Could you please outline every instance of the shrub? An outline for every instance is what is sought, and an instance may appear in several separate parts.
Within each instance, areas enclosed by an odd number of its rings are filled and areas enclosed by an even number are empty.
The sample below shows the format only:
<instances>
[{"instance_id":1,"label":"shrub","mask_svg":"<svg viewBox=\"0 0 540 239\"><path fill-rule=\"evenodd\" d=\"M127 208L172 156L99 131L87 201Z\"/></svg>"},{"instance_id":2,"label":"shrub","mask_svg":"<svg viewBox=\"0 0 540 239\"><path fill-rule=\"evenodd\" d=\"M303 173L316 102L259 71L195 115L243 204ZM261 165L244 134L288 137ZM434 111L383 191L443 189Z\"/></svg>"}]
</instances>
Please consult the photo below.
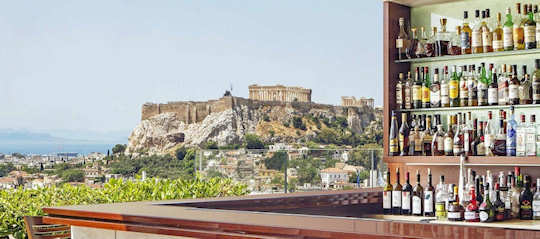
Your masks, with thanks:
<instances>
[{"instance_id":1,"label":"shrub","mask_svg":"<svg viewBox=\"0 0 540 239\"><path fill-rule=\"evenodd\" d=\"M268 115L264 115L263 118L264 121L266 122L270 122L270 117Z\"/></svg>"},{"instance_id":2,"label":"shrub","mask_svg":"<svg viewBox=\"0 0 540 239\"><path fill-rule=\"evenodd\" d=\"M90 204L129 202L135 201L164 200L211 197L234 196L244 195L248 193L246 185L235 183L229 178L203 178L198 176L192 179L178 179L174 180L166 179L150 179L143 181L126 181L119 179L112 179L101 189L93 189L85 185L77 186L72 186L68 184L37 189L13 189L0 191L0 237L6 237L11 234L16 238L26 238L23 216L44 216L43 207Z\"/></svg>"},{"instance_id":3,"label":"shrub","mask_svg":"<svg viewBox=\"0 0 540 239\"><path fill-rule=\"evenodd\" d=\"M245 145L247 149L264 149L264 143L260 140L258 136L253 134L246 134L244 139Z\"/></svg>"}]
</instances>

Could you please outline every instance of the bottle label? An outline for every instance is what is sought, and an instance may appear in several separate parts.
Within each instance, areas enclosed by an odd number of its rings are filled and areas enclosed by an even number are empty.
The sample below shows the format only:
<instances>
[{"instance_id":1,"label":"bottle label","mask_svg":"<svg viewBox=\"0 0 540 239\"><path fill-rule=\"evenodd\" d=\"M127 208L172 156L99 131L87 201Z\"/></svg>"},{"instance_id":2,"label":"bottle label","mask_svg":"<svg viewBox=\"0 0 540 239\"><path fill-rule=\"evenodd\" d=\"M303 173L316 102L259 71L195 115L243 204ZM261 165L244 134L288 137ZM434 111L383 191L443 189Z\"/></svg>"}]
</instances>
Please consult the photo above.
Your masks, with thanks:
<instances>
[{"instance_id":1,"label":"bottle label","mask_svg":"<svg viewBox=\"0 0 540 239\"><path fill-rule=\"evenodd\" d=\"M396 39L396 48L403 48L404 46L404 39Z\"/></svg>"},{"instance_id":2,"label":"bottle label","mask_svg":"<svg viewBox=\"0 0 540 239\"><path fill-rule=\"evenodd\" d=\"M484 137L484 141L485 141L484 145L485 150L484 151L485 155L492 156L493 154L491 148L492 147L494 146L494 136L491 134L486 134Z\"/></svg>"},{"instance_id":3,"label":"bottle label","mask_svg":"<svg viewBox=\"0 0 540 239\"><path fill-rule=\"evenodd\" d=\"M519 96L520 100L530 100L530 89L528 84L527 83L523 83L518 87L519 89Z\"/></svg>"},{"instance_id":4,"label":"bottle label","mask_svg":"<svg viewBox=\"0 0 540 239\"><path fill-rule=\"evenodd\" d=\"M425 191L424 194L424 212L429 213L433 212L434 208L433 207L433 191Z\"/></svg>"},{"instance_id":5,"label":"bottle label","mask_svg":"<svg viewBox=\"0 0 540 239\"><path fill-rule=\"evenodd\" d=\"M409 109L410 107L411 109L411 92L410 88L406 87L404 91L405 95L404 99L405 103L405 107Z\"/></svg>"},{"instance_id":6,"label":"bottle label","mask_svg":"<svg viewBox=\"0 0 540 239\"><path fill-rule=\"evenodd\" d=\"M519 99L519 89L518 85L512 84L513 85L509 85L509 98L512 99Z\"/></svg>"},{"instance_id":7,"label":"bottle label","mask_svg":"<svg viewBox=\"0 0 540 239\"><path fill-rule=\"evenodd\" d=\"M399 147L403 152L407 152L407 149L409 145L408 144L408 138L404 136L401 132L399 135Z\"/></svg>"},{"instance_id":8,"label":"bottle label","mask_svg":"<svg viewBox=\"0 0 540 239\"><path fill-rule=\"evenodd\" d=\"M470 151L470 136L468 131L467 130L464 134L464 150L466 153Z\"/></svg>"},{"instance_id":9,"label":"bottle label","mask_svg":"<svg viewBox=\"0 0 540 239\"><path fill-rule=\"evenodd\" d=\"M506 78L499 78L498 83L498 97L499 105L505 105L507 101L506 99L507 97L507 90L508 90L506 86Z\"/></svg>"},{"instance_id":10,"label":"bottle label","mask_svg":"<svg viewBox=\"0 0 540 239\"><path fill-rule=\"evenodd\" d=\"M422 140L420 136L418 134L416 138L415 136L414 143L415 143L414 150L417 152L421 152L422 150Z\"/></svg>"},{"instance_id":11,"label":"bottle label","mask_svg":"<svg viewBox=\"0 0 540 239\"><path fill-rule=\"evenodd\" d=\"M492 35L490 31L482 31L482 44L484 47L488 46L492 46Z\"/></svg>"},{"instance_id":12,"label":"bottle label","mask_svg":"<svg viewBox=\"0 0 540 239\"><path fill-rule=\"evenodd\" d=\"M391 153L395 153L399 152L399 149L398 144L399 146L398 139L396 138L392 138L394 139L390 139L389 149Z\"/></svg>"},{"instance_id":13,"label":"bottle label","mask_svg":"<svg viewBox=\"0 0 540 239\"><path fill-rule=\"evenodd\" d=\"M453 140L449 137L445 137L444 142L444 151L447 152L453 152Z\"/></svg>"},{"instance_id":14,"label":"bottle label","mask_svg":"<svg viewBox=\"0 0 540 239\"><path fill-rule=\"evenodd\" d=\"M421 214L422 212L421 208L422 202L421 198L418 196L413 196L412 201L412 213L415 214Z\"/></svg>"},{"instance_id":15,"label":"bottle label","mask_svg":"<svg viewBox=\"0 0 540 239\"><path fill-rule=\"evenodd\" d=\"M469 96L468 95L469 92L465 82L464 82L461 88L460 89L460 96L458 96L462 99L468 99Z\"/></svg>"},{"instance_id":16,"label":"bottle label","mask_svg":"<svg viewBox=\"0 0 540 239\"><path fill-rule=\"evenodd\" d=\"M478 219L478 214L476 212L472 211L466 211L464 214L464 219L467 220L474 220Z\"/></svg>"},{"instance_id":17,"label":"bottle label","mask_svg":"<svg viewBox=\"0 0 540 239\"><path fill-rule=\"evenodd\" d=\"M399 207L403 206L400 204L402 204L401 191L392 191L392 206L395 207Z\"/></svg>"},{"instance_id":18,"label":"bottle label","mask_svg":"<svg viewBox=\"0 0 540 239\"><path fill-rule=\"evenodd\" d=\"M534 80L532 84L533 92L533 100L540 100L540 82L535 81Z\"/></svg>"},{"instance_id":19,"label":"bottle label","mask_svg":"<svg viewBox=\"0 0 540 239\"><path fill-rule=\"evenodd\" d=\"M533 206L532 204L534 214L536 215L534 216L540 216L540 200L533 200Z\"/></svg>"},{"instance_id":20,"label":"bottle label","mask_svg":"<svg viewBox=\"0 0 540 239\"><path fill-rule=\"evenodd\" d=\"M449 83L449 97L450 99L454 99L458 98L459 94L459 84L457 80L451 80Z\"/></svg>"},{"instance_id":21,"label":"bottle label","mask_svg":"<svg viewBox=\"0 0 540 239\"><path fill-rule=\"evenodd\" d=\"M396 105L397 103L398 107L401 107L403 102L402 99L403 101L402 89L401 85L400 85L396 87Z\"/></svg>"},{"instance_id":22,"label":"bottle label","mask_svg":"<svg viewBox=\"0 0 540 239\"><path fill-rule=\"evenodd\" d=\"M525 156L526 150L526 144L525 139L526 141L526 136L524 130L520 130L516 135L516 156Z\"/></svg>"},{"instance_id":23,"label":"bottle label","mask_svg":"<svg viewBox=\"0 0 540 239\"><path fill-rule=\"evenodd\" d=\"M533 130L533 132L530 132L526 133L526 137L525 141L526 147L526 155L529 156L536 156L536 134Z\"/></svg>"},{"instance_id":24,"label":"bottle label","mask_svg":"<svg viewBox=\"0 0 540 239\"><path fill-rule=\"evenodd\" d=\"M482 47L482 32L478 30L476 30L472 32L472 47Z\"/></svg>"},{"instance_id":25,"label":"bottle label","mask_svg":"<svg viewBox=\"0 0 540 239\"><path fill-rule=\"evenodd\" d=\"M422 89L422 102L425 103L430 103L430 93L431 93L429 88L425 86L423 86Z\"/></svg>"},{"instance_id":26,"label":"bottle label","mask_svg":"<svg viewBox=\"0 0 540 239\"><path fill-rule=\"evenodd\" d=\"M439 136L438 138L437 136L437 149L432 149L435 150L440 151L444 151L444 138L443 136Z\"/></svg>"},{"instance_id":27,"label":"bottle label","mask_svg":"<svg viewBox=\"0 0 540 239\"><path fill-rule=\"evenodd\" d=\"M391 202L392 200L391 191L384 191L383 194L383 208L386 209L390 209L392 207Z\"/></svg>"},{"instance_id":28,"label":"bottle label","mask_svg":"<svg viewBox=\"0 0 540 239\"><path fill-rule=\"evenodd\" d=\"M471 47L470 36L469 32L463 32L461 34L461 48L464 49L470 49Z\"/></svg>"},{"instance_id":29,"label":"bottle label","mask_svg":"<svg viewBox=\"0 0 540 239\"><path fill-rule=\"evenodd\" d=\"M460 219L461 217L461 213L459 212L448 212L447 217L451 219Z\"/></svg>"},{"instance_id":30,"label":"bottle label","mask_svg":"<svg viewBox=\"0 0 540 239\"><path fill-rule=\"evenodd\" d=\"M489 215L486 211L482 211L479 213L480 221L484 222L488 220L489 216Z\"/></svg>"},{"instance_id":31,"label":"bottle label","mask_svg":"<svg viewBox=\"0 0 540 239\"><path fill-rule=\"evenodd\" d=\"M449 104L449 85L447 83L443 83L442 85L441 83L441 103L442 105L446 105Z\"/></svg>"},{"instance_id":32,"label":"bottle label","mask_svg":"<svg viewBox=\"0 0 540 239\"><path fill-rule=\"evenodd\" d=\"M506 209L510 210L511 208L511 201L510 200L506 200L505 203L505 209Z\"/></svg>"},{"instance_id":33,"label":"bottle label","mask_svg":"<svg viewBox=\"0 0 540 239\"><path fill-rule=\"evenodd\" d=\"M489 88L488 91L488 104L497 104L498 102L498 93L497 88Z\"/></svg>"},{"instance_id":34,"label":"bottle label","mask_svg":"<svg viewBox=\"0 0 540 239\"><path fill-rule=\"evenodd\" d=\"M509 48L512 47L513 49L513 28L511 27L505 26L503 29L503 44L505 48Z\"/></svg>"},{"instance_id":35,"label":"bottle label","mask_svg":"<svg viewBox=\"0 0 540 239\"><path fill-rule=\"evenodd\" d=\"M441 93L438 85L432 85L431 88L430 97L430 101L432 106L439 105L440 103L441 98L440 93Z\"/></svg>"},{"instance_id":36,"label":"bottle label","mask_svg":"<svg viewBox=\"0 0 540 239\"><path fill-rule=\"evenodd\" d=\"M503 43L503 41L501 40L493 40L493 48L497 50L498 49L502 49L504 48Z\"/></svg>"},{"instance_id":37,"label":"bottle label","mask_svg":"<svg viewBox=\"0 0 540 239\"><path fill-rule=\"evenodd\" d=\"M411 196L410 192L403 191L402 194L402 209L406 210L410 210L411 204Z\"/></svg>"},{"instance_id":38,"label":"bottle label","mask_svg":"<svg viewBox=\"0 0 540 239\"><path fill-rule=\"evenodd\" d=\"M509 124L508 125L506 143L506 148L507 156L515 156L516 146L516 132L514 128Z\"/></svg>"},{"instance_id":39,"label":"bottle label","mask_svg":"<svg viewBox=\"0 0 540 239\"><path fill-rule=\"evenodd\" d=\"M422 87L418 85L414 85L413 88L413 100L416 101L421 101L422 99L421 88Z\"/></svg>"},{"instance_id":40,"label":"bottle label","mask_svg":"<svg viewBox=\"0 0 540 239\"><path fill-rule=\"evenodd\" d=\"M446 217L446 211L445 202L437 202L435 206L436 211L436 215L438 218L442 218Z\"/></svg>"},{"instance_id":41,"label":"bottle label","mask_svg":"<svg viewBox=\"0 0 540 239\"><path fill-rule=\"evenodd\" d=\"M536 36L537 46L539 41L540 43L540 24L537 23L536 26Z\"/></svg>"},{"instance_id":42,"label":"bottle label","mask_svg":"<svg viewBox=\"0 0 540 239\"><path fill-rule=\"evenodd\" d=\"M481 143L477 145L477 154L478 156L482 156L486 154L486 149L484 143Z\"/></svg>"},{"instance_id":43,"label":"bottle label","mask_svg":"<svg viewBox=\"0 0 540 239\"><path fill-rule=\"evenodd\" d=\"M524 33L525 43L535 43L536 41L536 26L525 26L524 29Z\"/></svg>"}]
</instances>

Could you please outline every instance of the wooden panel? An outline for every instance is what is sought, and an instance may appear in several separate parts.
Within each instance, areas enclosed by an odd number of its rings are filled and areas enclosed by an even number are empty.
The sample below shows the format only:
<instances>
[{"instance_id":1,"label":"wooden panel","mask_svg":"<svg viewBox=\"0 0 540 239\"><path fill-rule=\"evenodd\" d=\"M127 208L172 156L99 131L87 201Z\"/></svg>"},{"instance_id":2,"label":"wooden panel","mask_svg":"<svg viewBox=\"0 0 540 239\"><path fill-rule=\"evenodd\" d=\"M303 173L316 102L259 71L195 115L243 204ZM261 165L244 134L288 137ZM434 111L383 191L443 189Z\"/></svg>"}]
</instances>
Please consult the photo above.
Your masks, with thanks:
<instances>
[{"instance_id":1,"label":"wooden panel","mask_svg":"<svg viewBox=\"0 0 540 239\"><path fill-rule=\"evenodd\" d=\"M432 5L436 4L453 2L464 1L462 0L382 0L386 2L391 2L399 4L406 6L412 7L416 7L428 5Z\"/></svg>"}]
</instances>

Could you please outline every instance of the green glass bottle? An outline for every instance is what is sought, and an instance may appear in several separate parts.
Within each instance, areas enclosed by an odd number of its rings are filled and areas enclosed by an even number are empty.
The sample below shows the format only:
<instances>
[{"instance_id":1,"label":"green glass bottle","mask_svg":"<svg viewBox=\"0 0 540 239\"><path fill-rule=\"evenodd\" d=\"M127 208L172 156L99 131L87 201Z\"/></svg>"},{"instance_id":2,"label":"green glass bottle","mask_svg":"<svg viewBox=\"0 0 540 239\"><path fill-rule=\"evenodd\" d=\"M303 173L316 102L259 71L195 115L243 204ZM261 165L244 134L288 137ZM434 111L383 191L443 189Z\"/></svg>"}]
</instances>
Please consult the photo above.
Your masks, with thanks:
<instances>
[{"instance_id":1,"label":"green glass bottle","mask_svg":"<svg viewBox=\"0 0 540 239\"><path fill-rule=\"evenodd\" d=\"M458 107L460 106L459 97L459 82L461 77L461 73L458 74L456 66L453 66L453 71L449 84L449 93L450 103L450 107Z\"/></svg>"}]
</instances>

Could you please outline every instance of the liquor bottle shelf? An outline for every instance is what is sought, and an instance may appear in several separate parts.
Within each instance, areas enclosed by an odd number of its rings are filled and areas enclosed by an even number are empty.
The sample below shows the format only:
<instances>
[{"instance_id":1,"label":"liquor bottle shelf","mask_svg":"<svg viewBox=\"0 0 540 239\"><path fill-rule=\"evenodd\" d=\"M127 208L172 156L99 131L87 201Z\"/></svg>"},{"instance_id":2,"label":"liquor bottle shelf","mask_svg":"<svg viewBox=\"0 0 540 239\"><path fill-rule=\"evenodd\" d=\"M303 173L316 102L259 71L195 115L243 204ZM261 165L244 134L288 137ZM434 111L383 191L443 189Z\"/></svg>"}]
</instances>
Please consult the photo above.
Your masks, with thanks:
<instances>
[{"instance_id":1,"label":"liquor bottle shelf","mask_svg":"<svg viewBox=\"0 0 540 239\"><path fill-rule=\"evenodd\" d=\"M442 3L446 3L464 1L462 0L382 0L396 3L407 6L412 7L418 7L428 5L433 5Z\"/></svg>"},{"instance_id":2,"label":"liquor bottle shelf","mask_svg":"<svg viewBox=\"0 0 540 239\"><path fill-rule=\"evenodd\" d=\"M433 112L450 111L454 112L463 111L471 111L492 110L507 109L512 105L497 105L493 106L481 106L459 107L451 107L431 108L409 109L398 109L394 111L399 112L410 112L414 113L419 112ZM538 104L529 104L525 105L513 105L515 109L528 109L532 108L532 109L536 108L540 109L540 105Z\"/></svg>"},{"instance_id":3,"label":"liquor bottle shelf","mask_svg":"<svg viewBox=\"0 0 540 239\"><path fill-rule=\"evenodd\" d=\"M515 166L526 167L540 167L540 157L531 156L529 157L517 157L495 156L469 156L465 162L465 166L492 166L511 167ZM459 166L459 156L385 156L383 160L387 163L401 163L410 166Z\"/></svg>"},{"instance_id":4,"label":"liquor bottle shelf","mask_svg":"<svg viewBox=\"0 0 540 239\"><path fill-rule=\"evenodd\" d=\"M528 49L526 50L517 50L509 51L495 52L476 54L457 55L453 56L430 57L418 58L398 60L394 61L397 63L416 63L439 62L444 61L461 60L483 58L499 57L506 56L517 56L521 55L540 54L540 49Z\"/></svg>"}]
</instances>

